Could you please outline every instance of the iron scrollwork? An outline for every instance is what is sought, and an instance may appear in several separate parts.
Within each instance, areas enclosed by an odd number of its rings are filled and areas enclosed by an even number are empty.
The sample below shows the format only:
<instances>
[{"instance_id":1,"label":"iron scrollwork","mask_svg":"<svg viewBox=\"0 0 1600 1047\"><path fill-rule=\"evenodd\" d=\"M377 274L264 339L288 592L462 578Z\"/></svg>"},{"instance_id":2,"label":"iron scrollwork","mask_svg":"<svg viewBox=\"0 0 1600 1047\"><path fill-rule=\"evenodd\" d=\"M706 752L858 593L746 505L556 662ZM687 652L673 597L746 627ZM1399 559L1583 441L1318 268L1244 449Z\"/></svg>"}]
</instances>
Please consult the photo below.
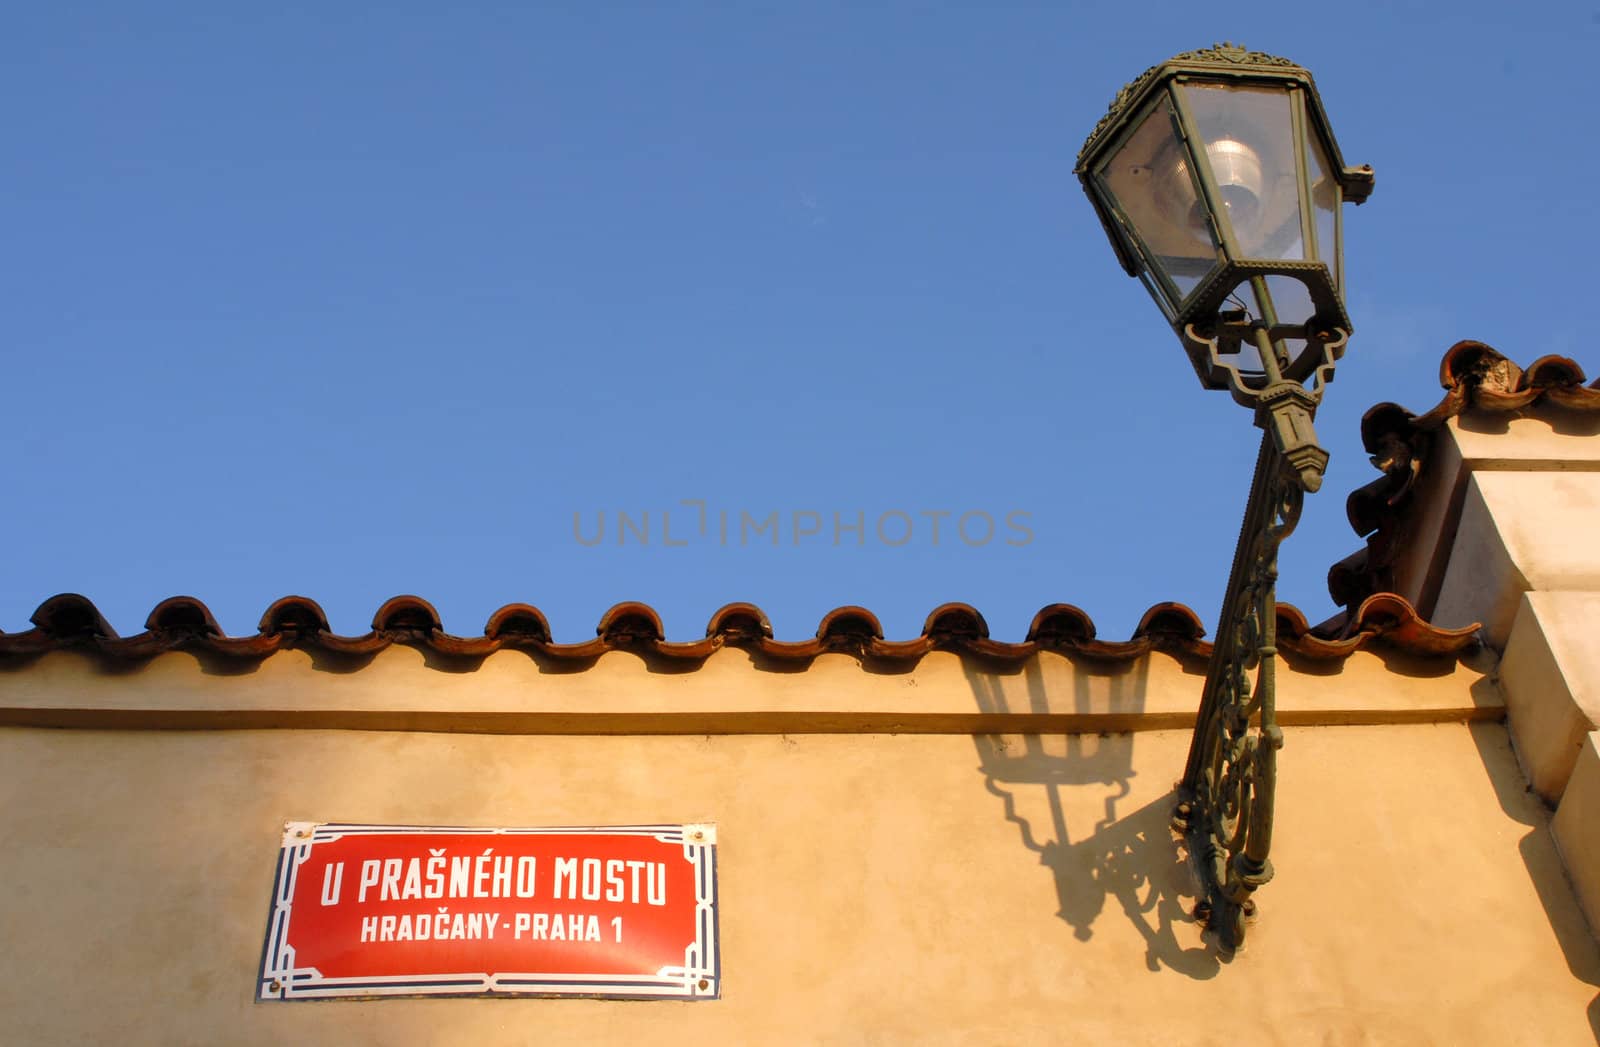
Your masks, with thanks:
<instances>
[{"instance_id":1,"label":"iron scrollwork","mask_svg":"<svg viewBox=\"0 0 1600 1047\"><path fill-rule=\"evenodd\" d=\"M1234 388L1236 399L1246 395L1257 409L1256 424L1264 430L1183 780L1173 826L1183 833L1203 883L1203 895L1194 912L1227 950L1237 948L1244 940L1246 917L1254 913L1253 892L1273 877L1269 856L1273 827L1277 753L1284 743L1275 713L1276 599L1278 549L1299 521L1305 493L1318 489L1326 457L1309 426L1337 348L1341 350L1346 331L1322 335L1325 369L1319 367L1311 390L1287 380L1248 390L1240 382Z\"/></svg>"}]
</instances>

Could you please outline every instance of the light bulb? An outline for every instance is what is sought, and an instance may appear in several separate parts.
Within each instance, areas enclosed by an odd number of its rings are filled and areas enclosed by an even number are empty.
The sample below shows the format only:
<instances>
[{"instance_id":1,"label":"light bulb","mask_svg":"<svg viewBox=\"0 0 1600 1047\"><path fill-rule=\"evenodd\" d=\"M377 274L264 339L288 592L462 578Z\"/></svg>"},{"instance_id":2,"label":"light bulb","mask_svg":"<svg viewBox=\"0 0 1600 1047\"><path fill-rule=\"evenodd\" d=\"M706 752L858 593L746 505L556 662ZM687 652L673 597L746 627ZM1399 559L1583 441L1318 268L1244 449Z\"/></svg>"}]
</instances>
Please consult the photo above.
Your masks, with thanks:
<instances>
[{"instance_id":1,"label":"light bulb","mask_svg":"<svg viewBox=\"0 0 1600 1047\"><path fill-rule=\"evenodd\" d=\"M1262 196L1264 188L1261 160L1255 150L1236 139L1222 138L1206 144L1207 155L1223 204L1238 236L1244 237L1260 218ZM1209 246L1211 242L1204 203L1197 196L1185 155L1179 146L1174 145L1167 150L1169 161L1160 165L1166 172L1158 178L1156 194L1160 207L1174 226L1185 228L1199 243Z\"/></svg>"},{"instance_id":2,"label":"light bulb","mask_svg":"<svg viewBox=\"0 0 1600 1047\"><path fill-rule=\"evenodd\" d=\"M1261 160L1256 152L1248 146L1234 139L1224 138L1207 144L1206 151L1222 200L1237 235L1243 238L1253 229L1261 214L1261 200L1264 189Z\"/></svg>"}]
</instances>

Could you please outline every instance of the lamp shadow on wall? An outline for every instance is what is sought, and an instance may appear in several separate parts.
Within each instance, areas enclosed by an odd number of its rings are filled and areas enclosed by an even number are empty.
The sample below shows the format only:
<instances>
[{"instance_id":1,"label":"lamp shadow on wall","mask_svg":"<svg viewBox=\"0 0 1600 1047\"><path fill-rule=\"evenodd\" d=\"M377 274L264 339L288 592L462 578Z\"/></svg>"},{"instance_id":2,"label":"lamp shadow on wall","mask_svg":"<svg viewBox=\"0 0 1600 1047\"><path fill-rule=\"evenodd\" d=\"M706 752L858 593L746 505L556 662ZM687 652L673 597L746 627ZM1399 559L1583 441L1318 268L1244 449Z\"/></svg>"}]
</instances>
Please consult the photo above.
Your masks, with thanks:
<instances>
[{"instance_id":1,"label":"lamp shadow on wall","mask_svg":"<svg viewBox=\"0 0 1600 1047\"><path fill-rule=\"evenodd\" d=\"M1145 965L1151 973L1167 969L1198 980L1214 978L1224 961L1206 945L1184 946L1177 935L1181 925L1195 925L1196 884L1184 851L1169 824L1177 798L1173 789L1134 811L1120 811L1118 805L1132 793L1134 732L1093 734L974 734L985 788L1001 802L1006 820L1016 825L1022 844L1052 874L1058 902L1057 917L1069 925L1078 941L1089 942L1112 904L1145 940ZM1079 663L1072 675L1075 713L1139 714L1144 708L1149 662L1142 658L1135 667L1098 668L1092 660ZM1022 695L1007 696L1006 677L968 666L964 670L980 711L986 714L1051 711L1039 662L1033 659L1021 673L1027 709L1018 708ZM1201 940L1197 927L1189 936Z\"/></svg>"}]
</instances>

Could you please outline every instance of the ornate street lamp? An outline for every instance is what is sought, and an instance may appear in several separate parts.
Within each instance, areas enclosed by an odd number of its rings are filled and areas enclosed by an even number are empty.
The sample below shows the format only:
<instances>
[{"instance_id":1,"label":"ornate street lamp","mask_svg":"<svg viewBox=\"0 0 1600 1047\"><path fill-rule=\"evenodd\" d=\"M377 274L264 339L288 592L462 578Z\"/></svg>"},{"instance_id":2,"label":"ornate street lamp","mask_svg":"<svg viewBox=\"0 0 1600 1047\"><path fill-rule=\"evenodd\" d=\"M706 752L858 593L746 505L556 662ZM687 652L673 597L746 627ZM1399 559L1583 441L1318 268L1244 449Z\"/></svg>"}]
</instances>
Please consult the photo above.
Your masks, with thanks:
<instances>
[{"instance_id":1,"label":"ornate street lamp","mask_svg":"<svg viewBox=\"0 0 1600 1047\"><path fill-rule=\"evenodd\" d=\"M1374 186L1371 167L1345 167L1309 72L1285 59L1224 44L1164 61L1124 87L1082 148L1076 170L1125 270L1143 281L1182 343L1204 387L1228 390L1265 431L1183 781L1175 825L1185 832L1206 892L1195 912L1229 949L1241 943L1254 889L1269 880L1276 750L1283 746L1274 704L1276 550L1298 521L1304 493L1318 490L1329 455L1316 442L1311 420L1351 330L1343 302L1341 202L1363 203Z\"/></svg>"}]
</instances>

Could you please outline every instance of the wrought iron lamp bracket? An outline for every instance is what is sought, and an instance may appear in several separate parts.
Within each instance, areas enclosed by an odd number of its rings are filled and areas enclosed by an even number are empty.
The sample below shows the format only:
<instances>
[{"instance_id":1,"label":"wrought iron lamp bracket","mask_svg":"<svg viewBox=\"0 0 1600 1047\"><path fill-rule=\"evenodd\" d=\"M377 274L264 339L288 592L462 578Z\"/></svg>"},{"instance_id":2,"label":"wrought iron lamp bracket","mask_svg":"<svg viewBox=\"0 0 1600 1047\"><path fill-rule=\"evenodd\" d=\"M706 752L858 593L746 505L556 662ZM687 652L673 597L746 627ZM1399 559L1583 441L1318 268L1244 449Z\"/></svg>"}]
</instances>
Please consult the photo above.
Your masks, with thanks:
<instances>
[{"instance_id":1,"label":"wrought iron lamp bracket","mask_svg":"<svg viewBox=\"0 0 1600 1047\"><path fill-rule=\"evenodd\" d=\"M1275 716L1275 655L1277 550L1298 523L1306 487L1297 472L1277 447L1273 431L1263 435L1249 500L1225 598L1173 824L1184 835L1204 892L1194 915L1215 933L1221 946L1232 951L1244 942L1245 918L1254 912L1253 892L1273 877L1270 850L1275 805L1276 755L1284 741Z\"/></svg>"},{"instance_id":2,"label":"wrought iron lamp bracket","mask_svg":"<svg viewBox=\"0 0 1600 1047\"><path fill-rule=\"evenodd\" d=\"M1253 892L1272 877L1270 849L1274 812L1277 752L1284 743L1275 715L1277 549L1298 524L1305 494L1318 489L1329 456L1316 440L1311 421L1348 338L1348 329L1273 328L1226 318L1203 330L1187 323L1181 332L1193 358L1199 350L1236 401L1253 409L1256 423L1264 431L1218 628L1174 821L1198 867L1204 895L1195 913L1229 950L1243 942L1246 916L1254 911ZM1260 345L1303 336L1308 344L1299 366L1289 370L1310 385L1283 376L1273 360L1265 374L1244 373L1234 363L1246 338Z\"/></svg>"}]
</instances>

